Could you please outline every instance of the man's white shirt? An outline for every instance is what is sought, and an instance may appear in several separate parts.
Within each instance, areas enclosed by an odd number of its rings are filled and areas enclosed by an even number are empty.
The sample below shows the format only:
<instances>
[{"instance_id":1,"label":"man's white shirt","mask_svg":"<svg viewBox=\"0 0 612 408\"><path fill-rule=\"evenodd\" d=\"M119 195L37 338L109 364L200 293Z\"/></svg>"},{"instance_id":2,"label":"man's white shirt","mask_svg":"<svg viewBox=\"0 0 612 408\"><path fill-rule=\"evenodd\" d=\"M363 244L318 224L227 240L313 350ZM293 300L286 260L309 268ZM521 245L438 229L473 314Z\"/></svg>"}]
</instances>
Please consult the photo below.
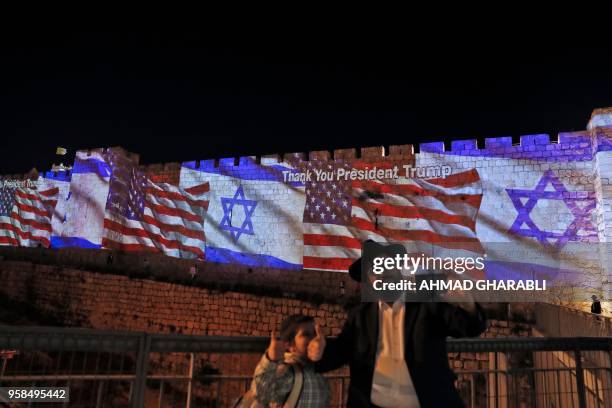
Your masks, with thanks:
<instances>
[{"instance_id":1,"label":"man's white shirt","mask_svg":"<svg viewBox=\"0 0 612 408\"><path fill-rule=\"evenodd\" d=\"M404 354L404 331L405 305L403 301L395 301L392 307L380 300L378 304L379 322L379 333L377 343L376 361L370 398L372 403L382 408L416 408L420 407L418 399L409 373Z\"/></svg>"}]
</instances>

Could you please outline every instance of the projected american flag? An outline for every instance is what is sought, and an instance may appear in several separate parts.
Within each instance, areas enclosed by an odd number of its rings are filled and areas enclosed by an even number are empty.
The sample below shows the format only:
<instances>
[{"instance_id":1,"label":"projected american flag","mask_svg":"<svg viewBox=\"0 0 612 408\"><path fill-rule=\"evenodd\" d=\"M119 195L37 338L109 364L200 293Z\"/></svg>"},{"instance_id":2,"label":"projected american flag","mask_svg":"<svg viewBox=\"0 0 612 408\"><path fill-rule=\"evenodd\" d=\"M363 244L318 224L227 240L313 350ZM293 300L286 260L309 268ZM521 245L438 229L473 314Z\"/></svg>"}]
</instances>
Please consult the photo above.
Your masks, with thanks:
<instances>
[{"instance_id":1,"label":"projected american flag","mask_svg":"<svg viewBox=\"0 0 612 408\"><path fill-rule=\"evenodd\" d=\"M347 271L351 263L361 255L361 243L369 238L378 242L418 242L434 247L461 249L479 252L481 248L475 229L475 222L482 198L481 180L476 170L470 170L443 178L426 180L422 179L405 178L378 180L334 180L309 183L306 188L306 205L304 213L304 269ZM350 169L347 164L310 161L309 167L335 173L340 168ZM353 164L352 168L365 168L364 164Z\"/></svg>"},{"instance_id":2,"label":"projected american flag","mask_svg":"<svg viewBox=\"0 0 612 408\"><path fill-rule=\"evenodd\" d=\"M55 187L41 191L31 188L6 186L4 182L0 179L0 217L0 245L35 247L39 246L50 247L51 223L53 211L57 203L59 189Z\"/></svg>"},{"instance_id":3,"label":"projected american flag","mask_svg":"<svg viewBox=\"0 0 612 408\"><path fill-rule=\"evenodd\" d=\"M113 175L110 182L109 196L105 214L102 247L130 251L140 251L159 252L169 256L184 258L204 258L205 239L204 228L204 219L208 206L209 183L204 183L185 189L166 183L154 183L142 172L128 160L124 158L111 156L107 159L113 170Z\"/></svg>"}]
</instances>

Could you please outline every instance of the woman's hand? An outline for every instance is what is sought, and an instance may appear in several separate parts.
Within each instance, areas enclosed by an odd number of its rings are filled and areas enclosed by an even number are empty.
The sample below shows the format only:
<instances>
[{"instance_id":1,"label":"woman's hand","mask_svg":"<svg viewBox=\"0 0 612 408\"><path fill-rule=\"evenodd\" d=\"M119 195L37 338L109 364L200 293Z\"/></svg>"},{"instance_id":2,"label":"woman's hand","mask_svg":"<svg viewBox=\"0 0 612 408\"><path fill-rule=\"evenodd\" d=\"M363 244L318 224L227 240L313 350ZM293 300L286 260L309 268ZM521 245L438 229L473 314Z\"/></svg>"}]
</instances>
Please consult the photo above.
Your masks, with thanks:
<instances>
[{"instance_id":1,"label":"woman's hand","mask_svg":"<svg viewBox=\"0 0 612 408\"><path fill-rule=\"evenodd\" d=\"M267 350L267 356L269 360L274 361L278 361L283 359L286 348L286 342L282 341L279 337L278 332L272 330L270 344Z\"/></svg>"}]
</instances>

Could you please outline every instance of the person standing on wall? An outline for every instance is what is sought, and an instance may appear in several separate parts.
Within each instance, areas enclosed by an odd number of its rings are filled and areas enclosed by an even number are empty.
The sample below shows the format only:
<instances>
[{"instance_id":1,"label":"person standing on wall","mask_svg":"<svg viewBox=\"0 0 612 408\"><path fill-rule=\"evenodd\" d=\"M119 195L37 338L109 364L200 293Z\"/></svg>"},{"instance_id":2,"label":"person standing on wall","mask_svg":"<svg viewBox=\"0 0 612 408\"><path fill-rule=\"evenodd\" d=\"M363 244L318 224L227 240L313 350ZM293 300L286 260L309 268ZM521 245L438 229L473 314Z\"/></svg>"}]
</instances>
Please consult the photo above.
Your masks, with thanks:
<instances>
[{"instance_id":1,"label":"person standing on wall","mask_svg":"<svg viewBox=\"0 0 612 408\"><path fill-rule=\"evenodd\" d=\"M601 304L597 296L596 295L592 295L592 298L591 313L596 314L601 314L602 311Z\"/></svg>"}]
</instances>

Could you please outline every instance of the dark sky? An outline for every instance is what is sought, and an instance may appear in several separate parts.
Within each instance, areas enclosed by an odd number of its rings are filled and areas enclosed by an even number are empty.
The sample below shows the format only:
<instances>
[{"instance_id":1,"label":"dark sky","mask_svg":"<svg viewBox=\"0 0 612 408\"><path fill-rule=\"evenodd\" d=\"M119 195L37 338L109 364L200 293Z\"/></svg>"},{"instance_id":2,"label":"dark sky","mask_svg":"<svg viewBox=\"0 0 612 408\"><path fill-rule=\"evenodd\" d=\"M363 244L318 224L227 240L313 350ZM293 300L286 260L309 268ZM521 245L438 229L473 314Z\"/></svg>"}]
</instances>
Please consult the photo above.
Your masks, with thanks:
<instances>
[{"instance_id":1,"label":"dark sky","mask_svg":"<svg viewBox=\"0 0 612 408\"><path fill-rule=\"evenodd\" d=\"M141 155L141 163L194 160L221 157L407 143L543 133L585 129L592 109L612 105L612 49L563 49L540 43L528 48L511 44L477 47L461 41L455 43L411 45L404 41L348 39L319 41L276 38L274 42L245 36L239 43L221 44L204 33L81 33L5 37L1 54L0 120L1 148L0 174L24 172L33 167L48 169L55 158L55 146L69 147L71 158L76 149L120 145Z\"/></svg>"}]
</instances>

